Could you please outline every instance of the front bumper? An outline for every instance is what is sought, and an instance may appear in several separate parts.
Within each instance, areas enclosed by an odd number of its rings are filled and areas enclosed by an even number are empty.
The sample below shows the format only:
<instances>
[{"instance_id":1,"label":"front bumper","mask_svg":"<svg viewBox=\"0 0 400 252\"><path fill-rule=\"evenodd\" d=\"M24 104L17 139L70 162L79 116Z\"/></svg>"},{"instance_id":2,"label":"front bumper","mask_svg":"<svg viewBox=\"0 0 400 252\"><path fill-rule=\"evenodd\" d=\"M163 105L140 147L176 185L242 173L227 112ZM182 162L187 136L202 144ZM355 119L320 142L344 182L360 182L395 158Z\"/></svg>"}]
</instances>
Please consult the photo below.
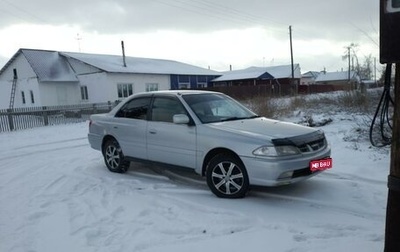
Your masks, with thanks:
<instances>
[{"instance_id":1,"label":"front bumper","mask_svg":"<svg viewBox=\"0 0 400 252\"><path fill-rule=\"evenodd\" d=\"M241 157L242 160L247 170L249 177L249 181L251 185L264 186L277 186L295 183L307 179L320 173L320 171L316 172L311 172L309 166L310 161L322 159L330 156L331 152L330 147L311 155L303 155L289 159L271 158L249 157Z\"/></svg>"}]
</instances>

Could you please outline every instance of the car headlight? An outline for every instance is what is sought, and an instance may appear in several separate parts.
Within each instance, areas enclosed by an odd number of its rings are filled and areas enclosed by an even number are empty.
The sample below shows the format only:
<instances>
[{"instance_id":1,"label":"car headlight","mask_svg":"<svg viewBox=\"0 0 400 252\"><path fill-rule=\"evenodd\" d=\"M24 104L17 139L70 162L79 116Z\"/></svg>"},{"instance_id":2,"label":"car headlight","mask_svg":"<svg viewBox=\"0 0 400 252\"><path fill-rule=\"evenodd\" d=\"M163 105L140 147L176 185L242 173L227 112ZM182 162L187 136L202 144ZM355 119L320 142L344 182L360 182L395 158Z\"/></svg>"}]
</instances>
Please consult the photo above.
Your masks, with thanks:
<instances>
[{"instance_id":1,"label":"car headlight","mask_svg":"<svg viewBox=\"0 0 400 252\"><path fill-rule=\"evenodd\" d=\"M257 156L266 156L268 157L285 156L300 154L301 153L299 149L297 147L288 145L286 146L262 146L253 151L253 154Z\"/></svg>"}]
</instances>

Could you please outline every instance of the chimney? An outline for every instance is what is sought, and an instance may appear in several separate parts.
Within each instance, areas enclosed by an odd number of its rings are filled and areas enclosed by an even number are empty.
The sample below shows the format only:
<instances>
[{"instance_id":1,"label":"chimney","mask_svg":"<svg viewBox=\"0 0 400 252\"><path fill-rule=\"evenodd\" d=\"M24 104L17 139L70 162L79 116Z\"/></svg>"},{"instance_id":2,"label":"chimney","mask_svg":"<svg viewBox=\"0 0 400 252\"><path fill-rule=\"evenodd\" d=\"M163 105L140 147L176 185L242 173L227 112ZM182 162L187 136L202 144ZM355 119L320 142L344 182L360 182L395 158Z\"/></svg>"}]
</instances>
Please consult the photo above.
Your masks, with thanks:
<instances>
[{"instance_id":1,"label":"chimney","mask_svg":"<svg viewBox=\"0 0 400 252\"><path fill-rule=\"evenodd\" d=\"M123 66L126 67L127 66L126 63L125 54L124 41L121 41L122 52L123 60Z\"/></svg>"}]
</instances>

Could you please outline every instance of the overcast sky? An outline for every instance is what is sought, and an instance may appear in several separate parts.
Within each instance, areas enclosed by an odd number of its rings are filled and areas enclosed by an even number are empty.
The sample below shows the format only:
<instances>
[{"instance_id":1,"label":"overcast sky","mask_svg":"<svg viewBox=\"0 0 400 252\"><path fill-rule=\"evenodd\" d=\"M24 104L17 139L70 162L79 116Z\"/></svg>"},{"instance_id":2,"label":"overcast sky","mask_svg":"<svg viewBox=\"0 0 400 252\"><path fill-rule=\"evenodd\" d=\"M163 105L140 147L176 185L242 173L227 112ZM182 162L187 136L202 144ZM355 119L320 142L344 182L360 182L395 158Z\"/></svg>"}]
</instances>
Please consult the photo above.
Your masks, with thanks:
<instances>
[{"instance_id":1,"label":"overcast sky","mask_svg":"<svg viewBox=\"0 0 400 252\"><path fill-rule=\"evenodd\" d=\"M0 0L0 67L2 67L19 48L45 49L62 51L107 54L121 54L121 39L125 42L126 56L171 59L217 70L228 70L231 64L234 70L254 66L266 66L290 64L289 26L292 26L294 62L300 64L302 72L311 70L322 71L325 67L327 71L335 71L347 68L347 62L342 59L346 47L353 43L358 44L357 53L360 60L369 55L379 58L379 0L211 0L68 0Z\"/></svg>"}]
</instances>

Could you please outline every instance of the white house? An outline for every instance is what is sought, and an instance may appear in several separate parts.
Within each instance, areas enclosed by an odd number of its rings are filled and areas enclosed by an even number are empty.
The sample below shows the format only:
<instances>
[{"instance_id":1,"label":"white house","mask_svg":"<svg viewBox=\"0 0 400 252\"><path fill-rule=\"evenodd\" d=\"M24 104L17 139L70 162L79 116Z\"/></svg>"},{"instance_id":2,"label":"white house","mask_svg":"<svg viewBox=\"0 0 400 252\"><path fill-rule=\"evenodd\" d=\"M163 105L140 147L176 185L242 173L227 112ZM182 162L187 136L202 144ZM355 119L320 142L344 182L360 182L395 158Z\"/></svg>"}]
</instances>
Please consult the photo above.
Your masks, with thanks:
<instances>
[{"instance_id":1,"label":"white house","mask_svg":"<svg viewBox=\"0 0 400 252\"><path fill-rule=\"evenodd\" d=\"M301 75L301 78L300 85L312 85L316 83L316 80L319 75L322 72L311 71L309 71Z\"/></svg>"},{"instance_id":2,"label":"white house","mask_svg":"<svg viewBox=\"0 0 400 252\"><path fill-rule=\"evenodd\" d=\"M55 51L28 49L19 49L0 71L0 109L9 108L14 83L15 94L13 107L26 107L68 105L84 103L96 103L119 100L124 98L134 93L155 90L162 90L207 87L211 80L221 75L218 72L175 61L167 60L94 54L62 52Z\"/></svg>"}]
</instances>

